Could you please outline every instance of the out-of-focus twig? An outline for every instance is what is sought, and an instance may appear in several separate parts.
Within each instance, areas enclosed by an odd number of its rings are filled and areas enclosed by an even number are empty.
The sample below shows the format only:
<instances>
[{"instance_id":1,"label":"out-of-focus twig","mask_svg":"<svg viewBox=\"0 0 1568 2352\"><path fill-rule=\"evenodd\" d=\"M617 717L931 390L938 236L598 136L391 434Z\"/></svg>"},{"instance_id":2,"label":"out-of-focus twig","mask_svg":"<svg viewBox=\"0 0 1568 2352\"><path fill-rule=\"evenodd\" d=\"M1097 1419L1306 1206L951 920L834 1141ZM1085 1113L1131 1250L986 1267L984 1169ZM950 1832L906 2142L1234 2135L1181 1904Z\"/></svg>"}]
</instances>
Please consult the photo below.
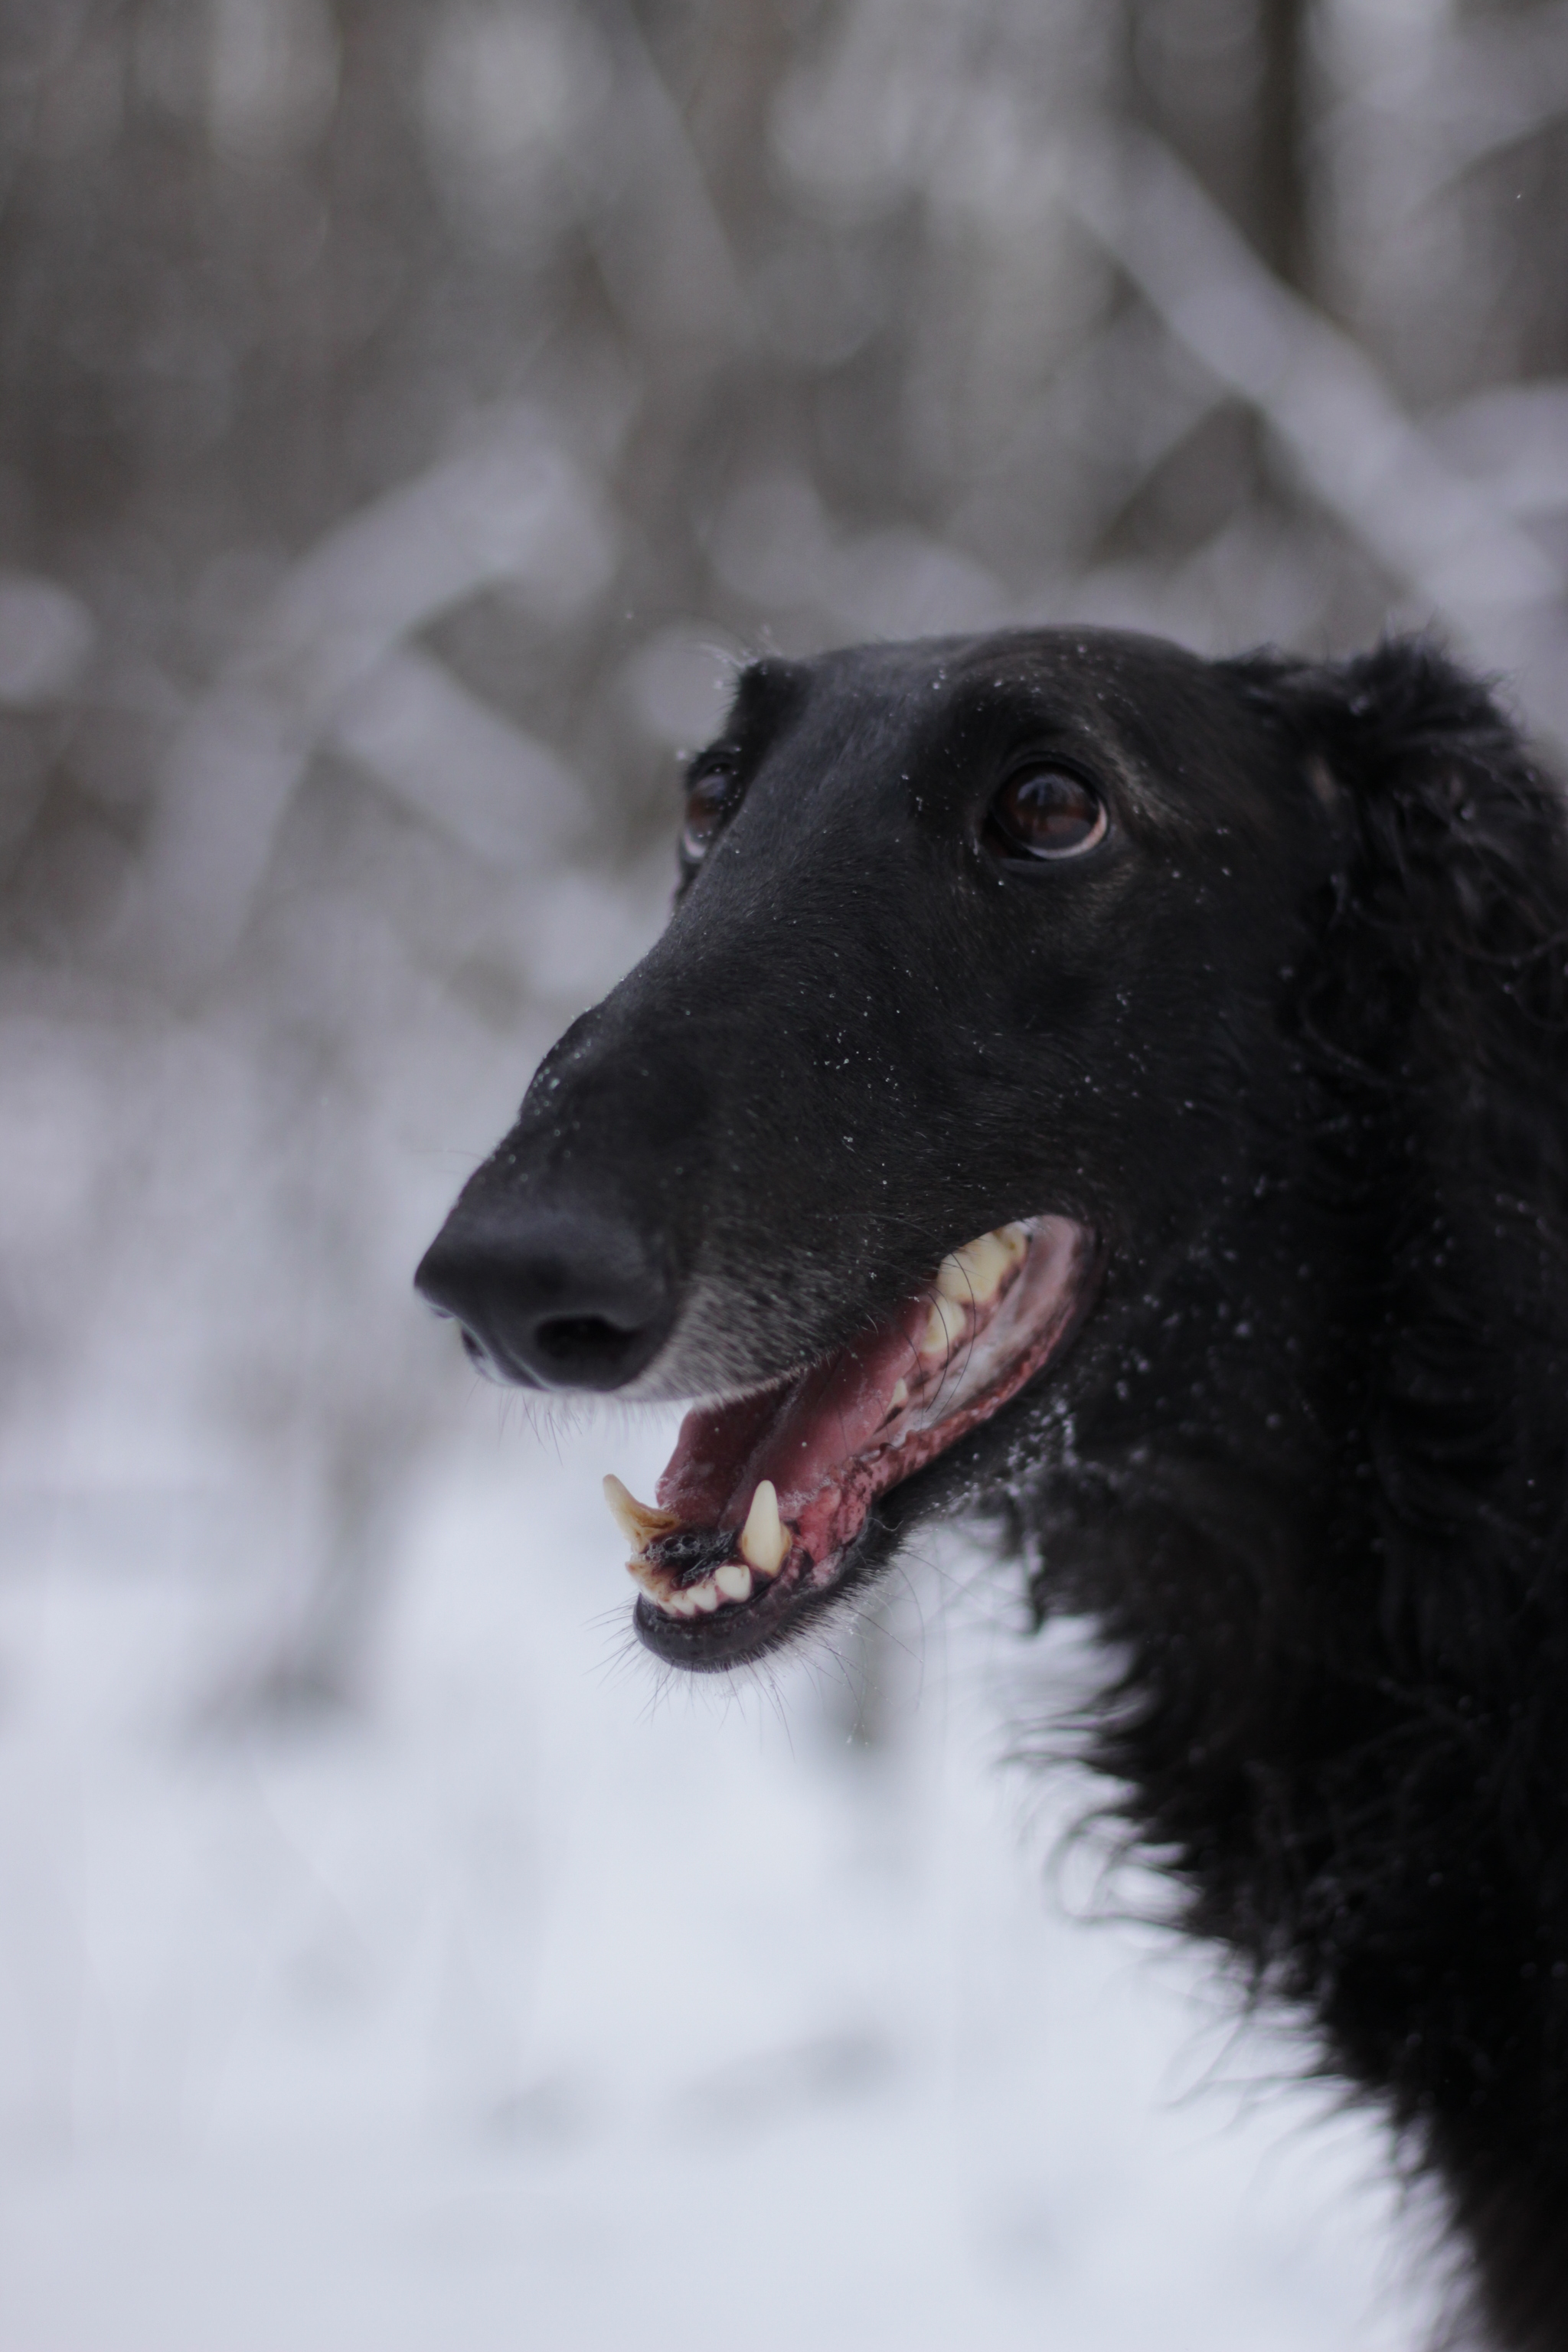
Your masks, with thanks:
<instances>
[{"instance_id":1,"label":"out-of-focus twig","mask_svg":"<svg viewBox=\"0 0 1568 2352\"><path fill-rule=\"evenodd\" d=\"M1503 509L1518 517L1544 517L1568 510L1568 383L1559 379L1496 386L1459 403L1427 421L1427 428L1446 453L1457 460L1468 474L1484 479L1489 496Z\"/></svg>"},{"instance_id":2,"label":"out-of-focus twig","mask_svg":"<svg viewBox=\"0 0 1568 2352\"><path fill-rule=\"evenodd\" d=\"M542 604L568 610L602 586L612 562L610 532L595 493L536 416L520 416L476 450L440 464L340 525L285 575L222 675L177 733L166 761L139 890L128 909L121 944L139 966L180 989L197 985L220 968L240 938L282 816L314 751L331 733L349 714L400 645L438 616L488 586L512 581ZM366 705L356 715L360 736L374 727Z\"/></svg>"},{"instance_id":3,"label":"out-of-focus twig","mask_svg":"<svg viewBox=\"0 0 1568 2352\"><path fill-rule=\"evenodd\" d=\"M574 774L549 749L464 688L446 665L413 646L399 646L362 682L340 710L331 736L331 747L373 776L407 808L486 865L516 866L528 855L556 852L583 814L583 796Z\"/></svg>"},{"instance_id":4,"label":"out-of-focus twig","mask_svg":"<svg viewBox=\"0 0 1568 2352\"><path fill-rule=\"evenodd\" d=\"M1416 125L1426 136L1430 164L1423 193L1426 198L1490 155L1523 142L1568 114L1568 0L1551 0L1519 17L1486 20L1451 28L1436 38L1423 32L1400 64L1374 76L1342 100L1339 112L1377 115L1406 133ZM1333 140L1338 126L1331 120L1323 135Z\"/></svg>"},{"instance_id":5,"label":"out-of-focus twig","mask_svg":"<svg viewBox=\"0 0 1568 2352\"><path fill-rule=\"evenodd\" d=\"M1060 185L1063 200L1116 260L1170 330L1217 378L1258 410L1317 499L1485 666L1512 675L1531 717L1561 737L1568 737L1568 674L1563 572L1479 482L1452 468L1406 414L1367 352L1272 276L1167 147L1147 134L1108 127L1068 150Z\"/></svg>"},{"instance_id":6,"label":"out-of-focus twig","mask_svg":"<svg viewBox=\"0 0 1568 2352\"><path fill-rule=\"evenodd\" d=\"M715 357L744 345L752 329L747 299L723 226L681 113L670 96L630 5L605 12L615 29L620 72L616 152L606 181L604 155L589 160L594 184L578 184L584 227L615 308L648 357L657 353L679 373L711 364Z\"/></svg>"}]
</instances>

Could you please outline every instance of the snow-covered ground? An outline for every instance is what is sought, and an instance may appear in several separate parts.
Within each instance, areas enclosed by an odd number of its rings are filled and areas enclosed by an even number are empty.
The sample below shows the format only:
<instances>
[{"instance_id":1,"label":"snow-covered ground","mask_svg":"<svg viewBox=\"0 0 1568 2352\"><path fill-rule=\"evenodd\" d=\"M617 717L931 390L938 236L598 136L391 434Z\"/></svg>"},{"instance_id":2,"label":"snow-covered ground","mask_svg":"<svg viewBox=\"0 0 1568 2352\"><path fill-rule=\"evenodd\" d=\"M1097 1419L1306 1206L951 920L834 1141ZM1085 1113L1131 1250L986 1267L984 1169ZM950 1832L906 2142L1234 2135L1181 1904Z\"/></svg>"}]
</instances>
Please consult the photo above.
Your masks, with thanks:
<instances>
[{"instance_id":1,"label":"snow-covered ground","mask_svg":"<svg viewBox=\"0 0 1568 2352\"><path fill-rule=\"evenodd\" d=\"M1419 2227L1384 2180L1379 2132L1288 2083L1289 2042L1235 2026L1215 1963L1133 1926L1086 1919L1098 1888L1088 1863L1045 1867L1083 1789L1003 1767L1008 1739L1084 1671L1072 1633L1021 1645L997 1575L954 1544L921 1561L892 1598L885 1637L744 1690L662 1685L626 1636L628 1589L597 1482L611 1465L647 1492L670 1433L654 1421L544 1441L479 1393L468 1434L420 1470L362 1708L294 1727L212 1722L192 1702L224 1603L152 1507L13 1511L0 1601L0 2346L4 2352L466 2352L623 2347L720 2352L1052 2347L1054 2352L1368 2352L1420 2339ZM854 1678L870 1672L875 1738L852 1737Z\"/></svg>"}]
</instances>

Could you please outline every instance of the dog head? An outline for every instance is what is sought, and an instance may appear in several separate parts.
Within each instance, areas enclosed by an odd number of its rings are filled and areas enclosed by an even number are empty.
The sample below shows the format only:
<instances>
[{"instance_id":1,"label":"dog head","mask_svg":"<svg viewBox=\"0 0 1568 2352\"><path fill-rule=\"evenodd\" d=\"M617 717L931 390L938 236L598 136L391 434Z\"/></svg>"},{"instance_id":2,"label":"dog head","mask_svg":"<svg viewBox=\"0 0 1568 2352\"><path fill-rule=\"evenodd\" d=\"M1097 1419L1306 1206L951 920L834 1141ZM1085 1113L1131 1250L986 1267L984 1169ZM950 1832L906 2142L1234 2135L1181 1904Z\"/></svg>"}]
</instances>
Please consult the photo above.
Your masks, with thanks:
<instances>
[{"instance_id":1,"label":"dog head","mask_svg":"<svg viewBox=\"0 0 1568 2352\"><path fill-rule=\"evenodd\" d=\"M853 650L745 670L723 733L689 768L680 883L670 924L652 952L545 1060L509 1134L468 1184L416 1277L486 1370L528 1387L694 1401L653 1507L611 1494L632 1549L639 1634L659 1655L699 1669L756 1656L868 1577L910 1524L1034 1459L1045 1420L1108 1380L1167 1282L1268 1183L1299 1115L1285 1002L1336 842L1335 794L1251 674L1128 635L1057 630Z\"/></svg>"}]
</instances>

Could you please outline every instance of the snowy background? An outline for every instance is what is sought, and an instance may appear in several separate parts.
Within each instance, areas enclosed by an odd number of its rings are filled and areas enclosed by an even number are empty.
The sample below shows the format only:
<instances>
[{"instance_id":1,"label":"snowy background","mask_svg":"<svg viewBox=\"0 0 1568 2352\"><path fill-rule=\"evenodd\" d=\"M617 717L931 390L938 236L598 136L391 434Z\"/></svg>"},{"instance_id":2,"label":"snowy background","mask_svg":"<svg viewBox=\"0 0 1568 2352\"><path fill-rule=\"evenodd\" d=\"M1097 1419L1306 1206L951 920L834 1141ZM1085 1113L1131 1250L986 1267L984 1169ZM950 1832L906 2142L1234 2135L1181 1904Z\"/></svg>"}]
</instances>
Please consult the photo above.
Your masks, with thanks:
<instances>
[{"instance_id":1,"label":"snowy background","mask_svg":"<svg viewBox=\"0 0 1568 2352\"><path fill-rule=\"evenodd\" d=\"M16 1680L1 1759L0 1989L8 2057L0 2241L0 2341L35 2352L424 2352L436 2347L963 2347L1324 2352L1410 2342L1414 2231L1380 2175L1378 2135L1286 2083L1297 2053L1283 2035L1241 2035L1211 1962L1107 1922L1099 1866L1037 1867L1084 1791L998 1773L999 1727L1080 1686L1082 1644L1058 1635L1020 1675L1018 1637L960 1549L919 1563L857 1655L737 1694L659 1688L626 1643L625 1578L596 1495L603 1434L543 1447L492 1425L433 1459L406 1496L365 1705L303 1730L194 1725L189 1696L233 1596L214 1599L206 1557L128 1540L122 1504L97 1543L43 1537L5 1591L0 1628ZM649 1486L660 1433L621 1433L612 1456Z\"/></svg>"},{"instance_id":2,"label":"snowy background","mask_svg":"<svg viewBox=\"0 0 1568 2352\"><path fill-rule=\"evenodd\" d=\"M1378 2127L1302 2087L1287 2025L1239 2027L1219 1963L1132 1923L1160 1895L1061 1842L1089 1792L1005 1763L1095 1671L1081 1628L1022 1642L1012 1583L954 1538L906 1564L877 1620L819 1657L735 1691L665 1685L626 1640L628 1591L599 1477L649 1492L671 1432L651 1417L541 1422L477 1386L407 1284L460 1180L510 1120L539 1053L655 936L668 895L679 753L702 740L745 654L1042 617L1146 625L1215 651L1269 638L1323 652L1434 621L1558 742L1568 737L1567 8L1562 0L60 0L0 17L0 2352L424 2352L555 2346L1414 2347L1438 2301L1426 2217L1389 2186Z\"/></svg>"}]
</instances>

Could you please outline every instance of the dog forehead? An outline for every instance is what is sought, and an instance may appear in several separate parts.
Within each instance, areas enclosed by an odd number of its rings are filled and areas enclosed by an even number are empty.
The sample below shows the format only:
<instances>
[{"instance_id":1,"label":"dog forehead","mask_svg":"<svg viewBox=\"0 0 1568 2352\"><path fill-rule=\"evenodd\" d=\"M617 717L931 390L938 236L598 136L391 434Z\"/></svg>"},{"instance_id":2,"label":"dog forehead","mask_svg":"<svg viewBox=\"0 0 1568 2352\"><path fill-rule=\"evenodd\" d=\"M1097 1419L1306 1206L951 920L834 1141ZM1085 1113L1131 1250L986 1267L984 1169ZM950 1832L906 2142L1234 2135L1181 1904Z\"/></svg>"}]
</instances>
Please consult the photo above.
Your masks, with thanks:
<instances>
[{"instance_id":1,"label":"dog forehead","mask_svg":"<svg viewBox=\"0 0 1568 2352\"><path fill-rule=\"evenodd\" d=\"M735 709L736 732L756 741L766 782L793 806L903 802L964 787L963 752L983 753L1008 733L1040 730L1067 751L1079 751L1156 817L1178 815L1237 782L1234 739L1247 721L1211 663L1164 640L1112 630L1042 628L837 649L799 663L758 665L742 681Z\"/></svg>"},{"instance_id":2,"label":"dog forehead","mask_svg":"<svg viewBox=\"0 0 1568 2352\"><path fill-rule=\"evenodd\" d=\"M1067 719L1092 718L1090 683L1036 635L1021 632L988 639L948 638L837 648L799 663L760 663L742 676L730 726L738 740L753 740L763 757L779 752L799 783L815 775L869 787L891 757L905 761L942 740L963 718L1001 700Z\"/></svg>"},{"instance_id":3,"label":"dog forehead","mask_svg":"<svg viewBox=\"0 0 1568 2352\"><path fill-rule=\"evenodd\" d=\"M944 640L922 644L857 646L792 663L766 662L753 666L740 680L725 735L750 772L743 828L798 831L802 822L891 814L919 793L922 765L952 711L942 691L948 677Z\"/></svg>"},{"instance_id":4,"label":"dog forehead","mask_svg":"<svg viewBox=\"0 0 1568 2352\"><path fill-rule=\"evenodd\" d=\"M853 720L860 730L927 740L970 715L1008 707L1068 722L1104 719L1104 665L1086 638L1081 645L1048 633L1017 631L984 638L945 638L837 649L805 666L804 711L816 719Z\"/></svg>"}]
</instances>

